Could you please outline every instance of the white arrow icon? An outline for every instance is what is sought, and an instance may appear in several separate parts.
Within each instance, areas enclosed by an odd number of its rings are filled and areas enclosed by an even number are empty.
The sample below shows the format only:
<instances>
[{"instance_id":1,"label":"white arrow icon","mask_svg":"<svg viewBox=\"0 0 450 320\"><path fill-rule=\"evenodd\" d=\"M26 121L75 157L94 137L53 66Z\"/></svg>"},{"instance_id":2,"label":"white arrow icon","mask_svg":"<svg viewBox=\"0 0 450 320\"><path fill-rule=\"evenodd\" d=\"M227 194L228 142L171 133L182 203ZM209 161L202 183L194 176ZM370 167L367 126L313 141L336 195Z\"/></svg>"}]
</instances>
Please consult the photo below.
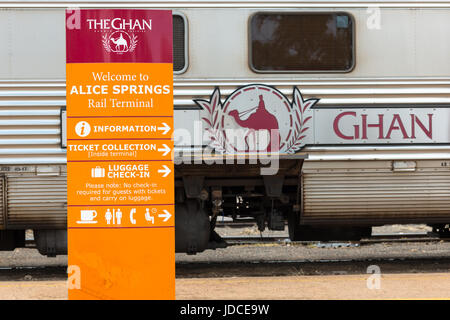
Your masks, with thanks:
<instances>
[{"instance_id":1,"label":"white arrow icon","mask_svg":"<svg viewBox=\"0 0 450 320\"><path fill-rule=\"evenodd\" d=\"M163 124L162 122L163 127L158 127L157 129L161 131L165 131L161 134L165 135L169 132L171 128L167 124L163 122Z\"/></svg>"},{"instance_id":2,"label":"white arrow icon","mask_svg":"<svg viewBox=\"0 0 450 320\"><path fill-rule=\"evenodd\" d=\"M167 210L163 210L165 214L158 214L158 217L162 218L166 218L162 221L164 222L168 221L172 215Z\"/></svg>"},{"instance_id":3,"label":"white arrow icon","mask_svg":"<svg viewBox=\"0 0 450 320\"><path fill-rule=\"evenodd\" d=\"M165 144L163 144L164 148L158 148L158 152L163 152L163 156L165 156L172 150Z\"/></svg>"},{"instance_id":4,"label":"white arrow icon","mask_svg":"<svg viewBox=\"0 0 450 320\"><path fill-rule=\"evenodd\" d=\"M163 168L165 169L159 169L158 172L160 173L164 173L163 176L163 177L167 177L171 172L170 168L169 168L165 165L163 165Z\"/></svg>"}]
</instances>

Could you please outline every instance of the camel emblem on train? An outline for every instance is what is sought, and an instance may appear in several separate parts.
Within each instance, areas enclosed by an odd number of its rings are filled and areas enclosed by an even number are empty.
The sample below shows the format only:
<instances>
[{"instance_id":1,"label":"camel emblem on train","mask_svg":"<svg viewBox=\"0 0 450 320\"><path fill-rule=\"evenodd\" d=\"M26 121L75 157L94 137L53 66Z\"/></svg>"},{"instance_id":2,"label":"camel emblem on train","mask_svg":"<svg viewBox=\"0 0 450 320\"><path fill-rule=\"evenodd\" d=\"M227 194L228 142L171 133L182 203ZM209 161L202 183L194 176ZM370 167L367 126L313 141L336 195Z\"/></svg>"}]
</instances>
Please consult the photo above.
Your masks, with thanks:
<instances>
[{"instance_id":1,"label":"camel emblem on train","mask_svg":"<svg viewBox=\"0 0 450 320\"><path fill-rule=\"evenodd\" d=\"M134 33L130 36L127 32L123 31L117 31L112 33L108 36L106 34L102 36L102 41L104 49L108 52L112 52L118 54L122 54L128 52L133 52L137 45L138 40L136 35Z\"/></svg>"},{"instance_id":2,"label":"camel emblem on train","mask_svg":"<svg viewBox=\"0 0 450 320\"><path fill-rule=\"evenodd\" d=\"M200 99L193 100L201 109L201 117L210 147L219 153L270 153L274 152L292 154L300 150L306 143L313 121L312 108L320 99L313 99L304 100L298 88L294 87L293 94L293 102L289 101L287 97L277 89L266 85L255 84L242 87L236 90L222 103L220 89L216 88L212 94L209 101Z\"/></svg>"}]
</instances>

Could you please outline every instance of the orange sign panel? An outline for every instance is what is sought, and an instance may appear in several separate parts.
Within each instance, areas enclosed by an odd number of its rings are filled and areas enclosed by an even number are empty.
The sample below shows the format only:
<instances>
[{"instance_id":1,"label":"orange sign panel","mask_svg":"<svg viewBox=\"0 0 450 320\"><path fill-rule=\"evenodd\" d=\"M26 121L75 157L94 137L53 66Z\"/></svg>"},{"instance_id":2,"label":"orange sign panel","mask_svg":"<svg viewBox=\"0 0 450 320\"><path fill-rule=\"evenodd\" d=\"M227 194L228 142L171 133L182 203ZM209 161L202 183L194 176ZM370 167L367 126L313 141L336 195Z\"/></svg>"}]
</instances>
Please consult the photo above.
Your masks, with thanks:
<instances>
[{"instance_id":1,"label":"orange sign panel","mask_svg":"<svg viewBox=\"0 0 450 320\"><path fill-rule=\"evenodd\" d=\"M67 66L66 70L68 189L68 245L69 267L78 272L79 285L69 289L69 299L175 299L174 177L172 132L173 126L172 15L170 11L158 10L80 10L74 13L68 9L67 17L77 13L80 20L80 27L71 29L67 23ZM126 19L136 22L120 24L120 28L112 27L107 21Z\"/></svg>"},{"instance_id":2,"label":"orange sign panel","mask_svg":"<svg viewBox=\"0 0 450 320\"><path fill-rule=\"evenodd\" d=\"M68 201L70 205L83 205L87 203L94 205L98 205L103 204L107 205L160 204L173 204L174 179L173 174L173 166L171 161L114 161L108 162L101 161L71 162L69 159L68 166L68 172L77 174L71 178L68 184Z\"/></svg>"},{"instance_id":3,"label":"orange sign panel","mask_svg":"<svg viewBox=\"0 0 450 320\"><path fill-rule=\"evenodd\" d=\"M71 75L66 80L66 87L67 96L76 107L71 113L71 117L102 116L113 116L118 117L143 116L164 117L173 112L173 69L172 64L166 63L72 63L66 65L66 72Z\"/></svg>"}]
</instances>

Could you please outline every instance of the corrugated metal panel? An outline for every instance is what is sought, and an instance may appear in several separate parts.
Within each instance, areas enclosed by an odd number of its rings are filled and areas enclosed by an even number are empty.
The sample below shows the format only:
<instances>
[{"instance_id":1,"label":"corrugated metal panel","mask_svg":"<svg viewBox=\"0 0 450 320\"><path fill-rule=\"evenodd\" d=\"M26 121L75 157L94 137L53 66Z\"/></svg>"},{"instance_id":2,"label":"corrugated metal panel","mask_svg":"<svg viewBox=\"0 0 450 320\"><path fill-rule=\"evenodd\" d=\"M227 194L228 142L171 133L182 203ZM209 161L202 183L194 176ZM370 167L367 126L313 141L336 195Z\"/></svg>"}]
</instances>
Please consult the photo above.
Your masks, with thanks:
<instances>
[{"instance_id":1,"label":"corrugated metal panel","mask_svg":"<svg viewBox=\"0 0 450 320\"><path fill-rule=\"evenodd\" d=\"M303 78L296 80L290 80L276 79L269 76L264 78L264 84L275 86L291 100L293 86L299 87L306 98L320 98L320 105L387 104L437 104L450 103L450 79L429 79L425 80L409 79L391 79L387 80L377 79L326 79ZM59 123L60 108L65 105L65 81L58 81L46 83L40 82L24 82L0 81L0 120L7 120L14 124L26 126L35 124L53 126L46 133L59 135ZM217 79L212 78L206 81L194 79L176 79L174 85L174 107L195 107L194 98L208 99L215 88L220 87L223 100L240 86L261 82L260 78L248 78L237 80ZM39 123L34 122L38 119Z\"/></svg>"},{"instance_id":2,"label":"corrugated metal panel","mask_svg":"<svg viewBox=\"0 0 450 320\"><path fill-rule=\"evenodd\" d=\"M189 106L195 107L192 98L208 99L216 87L220 87L220 92L223 100L239 87L250 84L262 82L267 85L274 86L290 99L292 99L293 87L297 86L305 98L320 98L320 104L327 106L336 105L343 106L363 104L368 107L378 104L424 104L429 105L450 103L450 79L384 79L346 79L340 78L330 79L302 77L295 80L286 80L273 78L269 75L265 75L264 79L256 78L248 78L237 80L216 79L212 78L207 81L193 79L185 80L179 79L175 82L174 93L174 107Z\"/></svg>"},{"instance_id":3,"label":"corrugated metal panel","mask_svg":"<svg viewBox=\"0 0 450 320\"><path fill-rule=\"evenodd\" d=\"M441 167L439 161L429 161L417 162L416 171L406 172L393 172L392 161L350 162L305 163L303 178L303 204L302 223L322 223L339 221L346 223L357 221L370 221L381 223L410 220L415 221L424 221L437 220L450 221L450 168Z\"/></svg>"},{"instance_id":4,"label":"corrugated metal panel","mask_svg":"<svg viewBox=\"0 0 450 320\"><path fill-rule=\"evenodd\" d=\"M66 163L65 150L61 149L61 131L60 110L65 104L65 84L61 82L47 82L32 81L28 82L0 82L0 164L13 164Z\"/></svg>"},{"instance_id":5,"label":"corrugated metal panel","mask_svg":"<svg viewBox=\"0 0 450 320\"><path fill-rule=\"evenodd\" d=\"M21 176L7 176L6 181L7 207L7 224L9 229L32 228L65 228L66 224L67 206L67 193L66 189L67 181L67 176L50 176L46 177L40 176L23 175Z\"/></svg>"},{"instance_id":6,"label":"corrugated metal panel","mask_svg":"<svg viewBox=\"0 0 450 320\"><path fill-rule=\"evenodd\" d=\"M53 81L49 82L35 81L0 81L0 164L66 164L66 150L61 148L61 134L60 111L65 105L65 81ZM350 80L340 79L332 79L322 80L307 78L299 81L268 78L263 82L276 87L292 100L292 86L299 86L305 98L320 97L321 105L331 105L337 103L342 106L356 104L362 101L379 104L385 102L391 104L407 102L413 104L424 103L431 104L435 102L440 104L449 103L450 79L435 79L421 80L391 79L387 80L377 79L354 79ZM192 99L198 98L208 99L216 86L220 87L223 101L238 87L259 81L255 78L239 80L212 79L207 81L192 79L176 79L174 87L174 104L176 109L192 110L197 108ZM177 124L181 124L184 128L191 129L193 123L184 123L184 119L192 119L183 113L176 113L175 117L179 116L183 119L175 119ZM346 158L350 151L346 150L341 157ZM371 152L370 157L375 156L375 152ZM430 149L435 148L431 146L423 149Z\"/></svg>"}]
</instances>

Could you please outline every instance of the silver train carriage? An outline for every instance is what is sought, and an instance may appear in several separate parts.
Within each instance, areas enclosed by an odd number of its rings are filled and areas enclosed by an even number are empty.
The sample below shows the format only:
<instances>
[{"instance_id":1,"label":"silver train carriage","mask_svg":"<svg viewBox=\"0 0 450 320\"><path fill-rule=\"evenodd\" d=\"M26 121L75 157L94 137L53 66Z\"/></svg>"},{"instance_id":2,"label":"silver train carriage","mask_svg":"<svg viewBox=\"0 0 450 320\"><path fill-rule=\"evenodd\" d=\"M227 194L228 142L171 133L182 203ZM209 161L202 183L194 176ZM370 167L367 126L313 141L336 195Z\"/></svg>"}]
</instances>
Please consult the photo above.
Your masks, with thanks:
<instances>
[{"instance_id":1,"label":"silver train carriage","mask_svg":"<svg viewBox=\"0 0 450 320\"><path fill-rule=\"evenodd\" d=\"M173 10L174 43L174 103L175 129L184 129L175 139L179 160L176 165L176 246L178 252L197 253L209 248L224 247L224 242L214 231L217 217L254 218L259 229L284 230L286 220L292 240L358 239L369 234L372 226L396 223L426 223L439 232L447 232L450 219L450 44L450 1L345 1L327 0L305 1L202 1L151 1L143 0L127 1L1 0L0 8L0 249L10 250L24 245L24 230L32 228L40 252L49 256L66 253L67 184L64 111L65 107L65 9L69 7L92 8L156 8ZM244 158L231 164L221 163L218 155L224 152L251 150L256 141L248 135L241 139L242 145L232 139L220 143L204 133L208 130L208 105L215 104L220 108L220 139L228 127L261 128L260 121L279 129L278 145L264 148L279 151L280 158ZM185 154L194 156L216 158L211 163L188 161ZM261 175L263 170L275 163L277 171ZM193 139L185 140L186 131Z\"/></svg>"}]
</instances>

